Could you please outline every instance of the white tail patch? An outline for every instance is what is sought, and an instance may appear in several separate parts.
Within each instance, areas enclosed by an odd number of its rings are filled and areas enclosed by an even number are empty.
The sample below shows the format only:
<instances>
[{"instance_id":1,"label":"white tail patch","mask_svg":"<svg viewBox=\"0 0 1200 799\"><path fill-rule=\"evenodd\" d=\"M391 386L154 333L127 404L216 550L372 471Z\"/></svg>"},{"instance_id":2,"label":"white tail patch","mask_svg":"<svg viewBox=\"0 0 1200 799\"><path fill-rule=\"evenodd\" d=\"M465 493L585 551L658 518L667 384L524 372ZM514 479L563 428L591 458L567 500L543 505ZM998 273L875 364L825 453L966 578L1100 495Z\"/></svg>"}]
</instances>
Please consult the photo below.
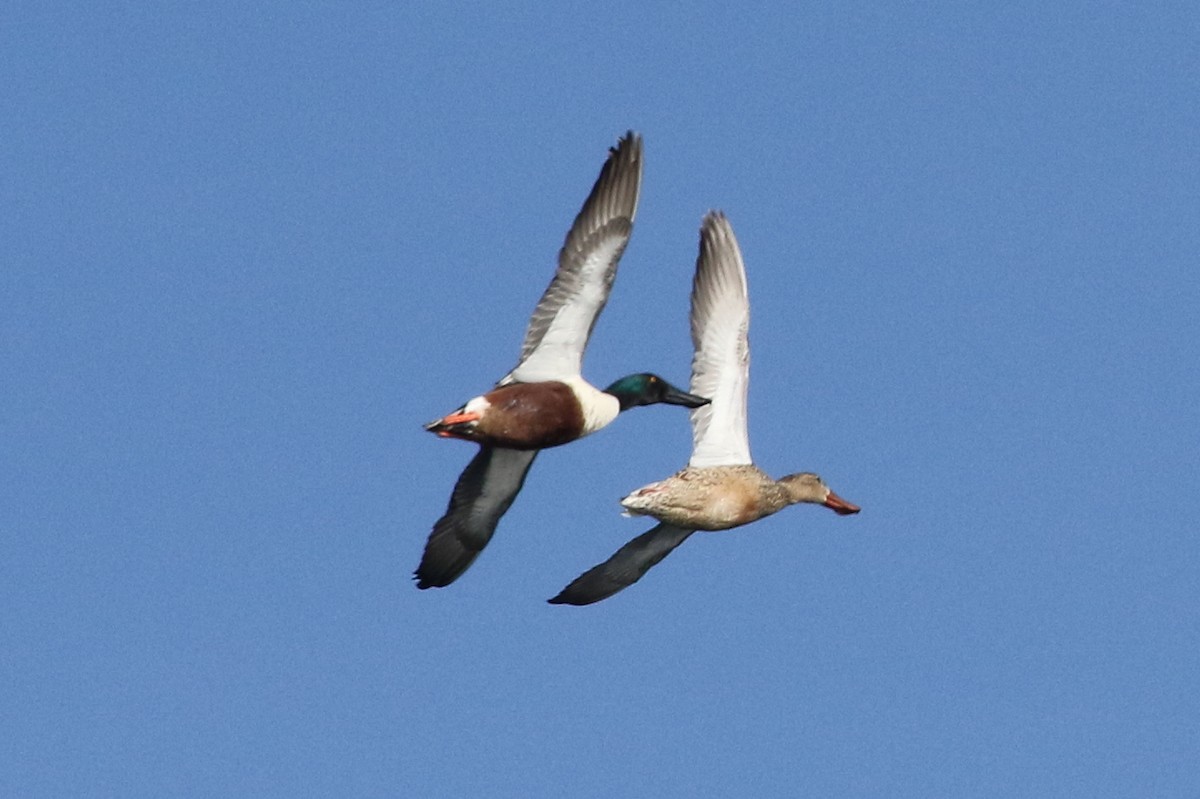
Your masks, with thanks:
<instances>
[{"instance_id":1,"label":"white tail patch","mask_svg":"<svg viewBox=\"0 0 1200 799\"><path fill-rule=\"evenodd\" d=\"M482 417L492 404L482 395L469 400L463 407L463 412L468 413L477 413Z\"/></svg>"}]
</instances>

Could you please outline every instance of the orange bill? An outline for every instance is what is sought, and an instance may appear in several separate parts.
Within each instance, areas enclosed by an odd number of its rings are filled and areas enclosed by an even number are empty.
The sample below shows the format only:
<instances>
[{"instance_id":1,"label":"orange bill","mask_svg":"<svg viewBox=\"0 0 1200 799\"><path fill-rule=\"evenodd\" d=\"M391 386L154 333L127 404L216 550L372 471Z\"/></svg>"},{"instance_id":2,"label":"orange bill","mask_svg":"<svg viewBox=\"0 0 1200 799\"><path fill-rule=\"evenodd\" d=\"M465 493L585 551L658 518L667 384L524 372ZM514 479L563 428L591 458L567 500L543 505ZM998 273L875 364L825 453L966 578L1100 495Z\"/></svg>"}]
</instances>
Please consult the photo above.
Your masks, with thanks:
<instances>
[{"instance_id":1,"label":"orange bill","mask_svg":"<svg viewBox=\"0 0 1200 799\"><path fill-rule=\"evenodd\" d=\"M833 510L840 515L848 515L860 512L861 508L843 499L831 491L823 504Z\"/></svg>"}]
</instances>

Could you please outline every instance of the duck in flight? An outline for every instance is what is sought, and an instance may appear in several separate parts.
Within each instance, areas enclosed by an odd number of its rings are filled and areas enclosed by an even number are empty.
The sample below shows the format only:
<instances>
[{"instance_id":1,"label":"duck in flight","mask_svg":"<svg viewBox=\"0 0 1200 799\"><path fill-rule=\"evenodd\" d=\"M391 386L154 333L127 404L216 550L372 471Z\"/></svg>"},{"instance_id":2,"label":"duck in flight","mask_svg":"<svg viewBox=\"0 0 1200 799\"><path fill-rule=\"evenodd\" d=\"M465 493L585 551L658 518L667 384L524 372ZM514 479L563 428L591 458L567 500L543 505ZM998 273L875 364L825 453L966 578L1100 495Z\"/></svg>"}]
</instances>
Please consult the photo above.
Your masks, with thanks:
<instances>
[{"instance_id":1,"label":"duck in flight","mask_svg":"<svg viewBox=\"0 0 1200 799\"><path fill-rule=\"evenodd\" d=\"M630 237L639 197L643 163L641 138L630 131L612 148L596 182L567 235L559 255L557 271L532 314L516 367L501 379L491 391L470 400L453 412L424 426L439 436L475 441L481 447L457 480L445 514L435 523L414 576L419 589L449 586L467 569L490 540L499 521L515 499L539 450L568 443L606 427L621 412L634 407L662 403L698 408L709 400L680 390L653 373L629 374L600 391L581 377L582 356L598 316L607 301L620 258Z\"/></svg>"},{"instance_id":2,"label":"duck in flight","mask_svg":"<svg viewBox=\"0 0 1200 799\"><path fill-rule=\"evenodd\" d=\"M648 515L661 523L620 548L612 557L579 576L549 602L553 604L589 605L609 597L634 583L697 530L719 531L746 525L798 502L819 503L843 515L858 513L860 508L837 496L815 473L796 473L775 481L753 464L748 445L746 402L749 366L748 330L749 306L744 264L731 225L721 212L711 212L702 220L698 261L691 296L691 330L694 348L690 391L712 398L711 404L692 411L693 452L687 467L671 477L636 490L621 501L627 515Z\"/></svg>"}]
</instances>

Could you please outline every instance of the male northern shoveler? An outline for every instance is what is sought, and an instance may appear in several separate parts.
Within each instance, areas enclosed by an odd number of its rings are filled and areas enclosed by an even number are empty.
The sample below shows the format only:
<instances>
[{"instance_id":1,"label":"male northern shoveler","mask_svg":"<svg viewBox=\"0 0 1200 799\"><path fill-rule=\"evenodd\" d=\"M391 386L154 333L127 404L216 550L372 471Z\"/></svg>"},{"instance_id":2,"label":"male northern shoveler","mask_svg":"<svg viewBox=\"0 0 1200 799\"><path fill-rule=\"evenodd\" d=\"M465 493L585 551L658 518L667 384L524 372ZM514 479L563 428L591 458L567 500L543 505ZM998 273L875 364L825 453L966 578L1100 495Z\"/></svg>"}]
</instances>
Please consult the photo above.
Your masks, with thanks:
<instances>
[{"instance_id":1,"label":"male northern shoveler","mask_svg":"<svg viewBox=\"0 0 1200 799\"><path fill-rule=\"evenodd\" d=\"M668 479L645 486L621 500L627 515L646 515L658 518L660 524L620 548L612 557L581 575L549 602L556 604L585 605L600 601L633 584L697 530L725 530L744 525L774 513L791 504L803 502L822 504L840 514L855 514L861 509L833 493L815 473L796 473L775 481L753 464L749 450L746 417L749 363L748 337L749 307L744 265L732 228L723 214L714 211L706 216L701 227L700 248L691 297L691 327L694 350L690 391L713 398L710 405L692 411L694 451L687 467Z\"/></svg>"},{"instance_id":2,"label":"male northern shoveler","mask_svg":"<svg viewBox=\"0 0 1200 799\"><path fill-rule=\"evenodd\" d=\"M531 317L517 366L496 384L495 388L424 427L440 436L479 442L480 450L459 477L445 514L434 525L415 575L418 588L445 587L459 577L488 543L498 522L514 500L538 451L576 440L608 425L620 412L636 406L664 403L694 408L707 403L708 399L681 391L656 374L630 374L599 391L581 377L582 356L596 320L607 301L619 261L630 236L638 202L642 173L642 141L630 131L612 148L603 169L568 234L559 255L557 271Z\"/></svg>"}]
</instances>

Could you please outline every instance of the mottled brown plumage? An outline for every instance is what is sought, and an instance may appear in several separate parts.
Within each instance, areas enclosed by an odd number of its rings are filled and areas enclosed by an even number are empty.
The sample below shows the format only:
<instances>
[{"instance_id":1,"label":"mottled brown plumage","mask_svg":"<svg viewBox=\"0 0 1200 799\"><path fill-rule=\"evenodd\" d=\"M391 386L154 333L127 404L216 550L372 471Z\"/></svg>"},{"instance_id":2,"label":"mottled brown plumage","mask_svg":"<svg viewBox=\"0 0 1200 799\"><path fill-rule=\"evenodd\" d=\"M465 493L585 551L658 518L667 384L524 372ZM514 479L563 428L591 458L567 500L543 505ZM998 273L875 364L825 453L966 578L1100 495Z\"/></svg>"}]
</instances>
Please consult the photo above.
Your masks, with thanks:
<instances>
[{"instance_id":1,"label":"mottled brown plumage","mask_svg":"<svg viewBox=\"0 0 1200 799\"><path fill-rule=\"evenodd\" d=\"M687 468L665 480L650 484L632 493L621 501L629 515L649 515L669 524L688 529L712 531L726 530L753 522L770 515L792 504L807 502L826 505L840 514L854 513L860 509L835 495L814 473L794 473L776 481L752 464Z\"/></svg>"}]
</instances>

